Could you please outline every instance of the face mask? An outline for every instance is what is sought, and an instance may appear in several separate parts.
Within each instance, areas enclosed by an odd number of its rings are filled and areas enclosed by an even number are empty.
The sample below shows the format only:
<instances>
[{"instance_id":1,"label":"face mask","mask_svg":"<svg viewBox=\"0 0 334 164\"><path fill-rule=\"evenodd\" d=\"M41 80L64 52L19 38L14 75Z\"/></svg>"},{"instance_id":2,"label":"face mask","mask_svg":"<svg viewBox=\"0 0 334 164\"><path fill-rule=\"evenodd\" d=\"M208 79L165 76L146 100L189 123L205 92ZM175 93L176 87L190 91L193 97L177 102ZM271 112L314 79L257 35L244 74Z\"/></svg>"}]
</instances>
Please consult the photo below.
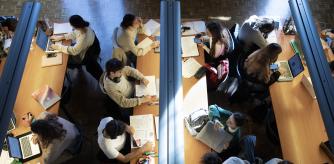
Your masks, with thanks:
<instances>
[{"instance_id":1,"label":"face mask","mask_svg":"<svg viewBox=\"0 0 334 164\"><path fill-rule=\"evenodd\" d=\"M121 80L121 76L119 77L115 77L112 79L111 80L116 83L119 83Z\"/></svg>"}]
</instances>

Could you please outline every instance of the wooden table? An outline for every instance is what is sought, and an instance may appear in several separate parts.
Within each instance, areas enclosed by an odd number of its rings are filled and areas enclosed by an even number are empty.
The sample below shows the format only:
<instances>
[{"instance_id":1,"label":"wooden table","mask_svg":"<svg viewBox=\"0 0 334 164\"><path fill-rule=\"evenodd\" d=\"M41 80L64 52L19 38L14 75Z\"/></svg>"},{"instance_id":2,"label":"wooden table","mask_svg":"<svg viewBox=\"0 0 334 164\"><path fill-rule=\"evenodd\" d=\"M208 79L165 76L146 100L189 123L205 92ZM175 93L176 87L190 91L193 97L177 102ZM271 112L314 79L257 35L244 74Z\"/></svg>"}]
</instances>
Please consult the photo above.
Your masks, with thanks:
<instances>
[{"instance_id":1,"label":"wooden table","mask_svg":"<svg viewBox=\"0 0 334 164\"><path fill-rule=\"evenodd\" d=\"M270 86L270 92L280 139L284 159L297 164L310 164L331 163L331 162L324 152L319 148L320 142L328 140L328 138L320 112L317 100L312 98L304 87L301 82L302 74L309 76L309 72L305 64L304 66L306 70L296 77L290 82L277 82ZM295 36L287 36L280 32L277 32L278 43L282 46L283 51L279 56L278 60L288 60L294 53L289 43L290 40L295 39Z\"/></svg>"},{"instance_id":2,"label":"wooden table","mask_svg":"<svg viewBox=\"0 0 334 164\"><path fill-rule=\"evenodd\" d=\"M183 78L183 92L184 102L183 106L184 112L184 116L186 116L192 112L198 109L203 108L208 108L207 90L206 78L205 76L198 80L193 77L189 78L190 79ZM185 162L190 164L199 163L203 154L212 150L210 148L194 138L190 135L186 128L184 130L184 144ZM153 75L159 78L160 60L160 54L156 52L155 54L153 50L146 55L137 58L137 69L141 72L146 76ZM135 115L152 114L155 116L159 115L159 105L148 106L150 105L140 105L142 106L135 107L133 113ZM204 64L204 49L199 47L200 56L194 58L201 64ZM155 144L155 152L158 152L158 142L156 139ZM139 159L131 160L131 164L133 164ZM155 163L158 163L158 157L155 158ZM144 39L144 36L140 36L140 40Z\"/></svg>"},{"instance_id":3,"label":"wooden table","mask_svg":"<svg viewBox=\"0 0 334 164\"><path fill-rule=\"evenodd\" d=\"M68 58L68 54L62 54L63 61L61 65L47 67L41 68L41 62L42 56L45 55L44 51L41 49L33 42L32 47L28 55L23 75L21 81L16 100L13 110L16 118L16 129L11 132L16 136L30 131L30 127L26 127L23 125L21 120L22 116L28 112L31 112L36 118L41 112L45 111L41 105L34 99L32 98L31 94L40 88L45 85L49 85L58 95L61 95L66 69ZM53 113L58 114L60 102L58 102L54 105L47 110ZM43 161L41 157L29 161L25 163L42 163ZM67 45L70 43L66 41Z\"/></svg>"}]
</instances>

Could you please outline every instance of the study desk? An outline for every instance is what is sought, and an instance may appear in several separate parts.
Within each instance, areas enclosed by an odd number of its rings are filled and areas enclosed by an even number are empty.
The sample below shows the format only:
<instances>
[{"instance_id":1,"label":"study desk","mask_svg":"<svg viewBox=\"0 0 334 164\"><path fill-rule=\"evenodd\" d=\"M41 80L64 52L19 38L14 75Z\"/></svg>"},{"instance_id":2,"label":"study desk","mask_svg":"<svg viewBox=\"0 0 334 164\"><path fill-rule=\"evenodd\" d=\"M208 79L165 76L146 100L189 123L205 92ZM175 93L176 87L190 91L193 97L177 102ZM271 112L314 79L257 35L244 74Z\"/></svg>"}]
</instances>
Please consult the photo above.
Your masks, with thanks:
<instances>
[{"instance_id":1,"label":"study desk","mask_svg":"<svg viewBox=\"0 0 334 164\"><path fill-rule=\"evenodd\" d=\"M184 98L183 107L184 117L191 113L201 108L208 109L207 87L206 80L205 76L198 80L193 77L187 79L183 77L183 96ZM204 154L211 151L211 149L190 135L186 128L184 128L184 142L185 164L192 164L199 163L202 156ZM155 54L153 50L145 55L137 58L137 69L141 72L146 76L153 75L159 78L160 68L160 54L156 52ZM159 115L159 105L142 105L134 108L133 115L152 114L155 116ZM200 64L204 64L204 49L199 47L200 56L194 57ZM158 152L158 142L156 139L155 144L155 152ZM138 40L143 40L146 36L140 35ZM134 163L139 159L131 160L131 164L136 164ZM158 159L159 158L155 157L155 163L158 164Z\"/></svg>"},{"instance_id":2,"label":"study desk","mask_svg":"<svg viewBox=\"0 0 334 164\"><path fill-rule=\"evenodd\" d=\"M302 74L309 76L308 69L304 63L304 71L290 82L276 82L270 86L270 92L278 130L283 154L283 158L297 164L309 164L331 163L331 162L324 152L319 148L320 142L328 140L328 138L320 112L317 100L311 97L301 82ZM287 60L295 54L289 43L290 40L295 39L295 36L284 35L282 32L277 32L278 43L282 46L282 52L279 56L278 60Z\"/></svg>"},{"instance_id":3,"label":"study desk","mask_svg":"<svg viewBox=\"0 0 334 164\"><path fill-rule=\"evenodd\" d=\"M16 136L24 133L30 131L30 127L26 127L22 124L21 117L28 112L31 112L36 118L41 112L45 111L41 105L31 96L33 92L45 85L49 85L58 95L61 95L65 74L67 66L68 57L67 53L62 55L63 61L61 65L47 67L41 68L41 61L42 57L46 53L41 49L33 42L29 53L27 59L23 75L21 81L13 111L15 115L16 119L16 129L11 132ZM47 111L58 114L60 102L58 102L52 106ZM26 163L34 164L39 162L43 164L42 158L40 157L27 162ZM69 41L65 41L65 44L69 45Z\"/></svg>"}]
</instances>

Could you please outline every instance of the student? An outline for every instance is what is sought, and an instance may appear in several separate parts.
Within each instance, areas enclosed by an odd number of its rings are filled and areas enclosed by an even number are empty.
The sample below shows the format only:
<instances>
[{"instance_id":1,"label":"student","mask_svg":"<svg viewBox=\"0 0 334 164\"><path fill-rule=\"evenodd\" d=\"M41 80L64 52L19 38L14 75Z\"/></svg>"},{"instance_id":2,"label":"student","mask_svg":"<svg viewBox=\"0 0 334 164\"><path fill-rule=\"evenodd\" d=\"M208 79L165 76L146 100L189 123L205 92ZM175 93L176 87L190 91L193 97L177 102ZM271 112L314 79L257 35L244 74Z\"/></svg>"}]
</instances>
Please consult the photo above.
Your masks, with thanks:
<instances>
[{"instance_id":1,"label":"student","mask_svg":"<svg viewBox=\"0 0 334 164\"><path fill-rule=\"evenodd\" d=\"M0 58L5 57L7 56L9 52L10 44L7 43L11 43L11 41L14 36L15 30L18 22L17 19L13 18L6 18L1 21L0 28Z\"/></svg>"},{"instance_id":2,"label":"student","mask_svg":"<svg viewBox=\"0 0 334 164\"><path fill-rule=\"evenodd\" d=\"M213 152L209 152L202 156L201 163L202 164L222 164L222 160L218 155L217 153Z\"/></svg>"},{"instance_id":3,"label":"student","mask_svg":"<svg viewBox=\"0 0 334 164\"><path fill-rule=\"evenodd\" d=\"M133 78L140 81L143 85L148 85L149 81L137 70L128 66L124 66L122 62L117 59L110 59L106 64L106 72L101 76L100 81L100 86L103 92L107 94L113 101L123 108L129 108L137 106L147 102L151 102L151 97L147 96L135 98L133 97L134 93L134 83L128 80L129 78Z\"/></svg>"},{"instance_id":4,"label":"student","mask_svg":"<svg viewBox=\"0 0 334 164\"><path fill-rule=\"evenodd\" d=\"M245 116L242 114L238 112L233 113L220 107L216 105L210 105L209 108L209 119L215 123L215 128L223 128L226 132L230 133L233 137L229 144L224 145L226 150L230 152L237 152L236 147L239 143L240 135L240 127L244 124L245 120ZM225 151L221 152L224 153L224 152Z\"/></svg>"},{"instance_id":5,"label":"student","mask_svg":"<svg viewBox=\"0 0 334 164\"><path fill-rule=\"evenodd\" d=\"M149 142L145 144L140 148L132 152L130 152L130 135L132 136L134 132L134 129L130 126L120 121L115 120L111 117L107 117L101 120L97 130L98 132L98 144L100 148L104 153L104 155L108 158L110 162L116 163L116 160L121 162L126 163L148 151L152 151L153 147L152 148L152 143Z\"/></svg>"},{"instance_id":6,"label":"student","mask_svg":"<svg viewBox=\"0 0 334 164\"><path fill-rule=\"evenodd\" d=\"M276 43L271 43L271 44L254 52L250 55L247 58L244 63L244 68L245 72L248 77L253 79L258 82L266 84L270 84L276 81L279 76L273 79L271 79L272 72L270 69L270 64L275 62L277 60L278 56L282 51L282 49L280 45Z\"/></svg>"},{"instance_id":7,"label":"student","mask_svg":"<svg viewBox=\"0 0 334 164\"><path fill-rule=\"evenodd\" d=\"M126 14L123 18L119 28L118 28L116 36L118 37L116 39L118 47L122 48L127 55L130 61L135 63L136 57L136 56L140 56L145 55L142 48L137 47L135 43L138 32L139 33L143 34L144 30L144 26L143 26L141 18L137 17L134 15L130 14ZM159 46L159 42L154 42L150 45L152 49L157 47Z\"/></svg>"},{"instance_id":8,"label":"student","mask_svg":"<svg viewBox=\"0 0 334 164\"><path fill-rule=\"evenodd\" d=\"M221 26L218 22L209 22L206 26L207 33L208 37L201 37L201 39L202 39L205 44L199 44L202 45L205 50L205 51L210 55L206 57L206 63L217 62L224 56L228 49L228 46L226 37L228 37L229 36L224 36L223 32L223 28ZM210 49L205 45L206 44L210 45Z\"/></svg>"},{"instance_id":9,"label":"student","mask_svg":"<svg viewBox=\"0 0 334 164\"><path fill-rule=\"evenodd\" d=\"M97 61L100 51L100 47L98 39L95 34L93 30L89 26L89 22L85 21L81 16L77 15L73 15L69 18L69 22L74 29L75 30L71 33L60 36L51 36L51 39L55 41L66 40L71 40L76 42L73 46L69 46L52 44L51 48L55 50L59 50L62 52L70 55L69 61L69 65L84 64L87 70L95 79L99 80L99 78L103 72L102 68Z\"/></svg>"},{"instance_id":10,"label":"student","mask_svg":"<svg viewBox=\"0 0 334 164\"><path fill-rule=\"evenodd\" d=\"M268 36L268 34L274 30L275 24L274 20L267 18L261 18L254 15L247 20L242 24L238 37L239 40L243 42L246 49L250 49L253 45L257 46L259 48L263 48L268 44L266 40Z\"/></svg>"},{"instance_id":11,"label":"student","mask_svg":"<svg viewBox=\"0 0 334 164\"><path fill-rule=\"evenodd\" d=\"M70 155L65 153L65 149L71 151L77 146L77 137L79 136L79 132L75 126L75 125L68 121L62 118L48 112L44 112L40 114L37 120L32 122L31 126L31 130L33 133L33 142L38 142L41 146L43 159L46 164L60 163L65 161L69 159Z\"/></svg>"}]
</instances>

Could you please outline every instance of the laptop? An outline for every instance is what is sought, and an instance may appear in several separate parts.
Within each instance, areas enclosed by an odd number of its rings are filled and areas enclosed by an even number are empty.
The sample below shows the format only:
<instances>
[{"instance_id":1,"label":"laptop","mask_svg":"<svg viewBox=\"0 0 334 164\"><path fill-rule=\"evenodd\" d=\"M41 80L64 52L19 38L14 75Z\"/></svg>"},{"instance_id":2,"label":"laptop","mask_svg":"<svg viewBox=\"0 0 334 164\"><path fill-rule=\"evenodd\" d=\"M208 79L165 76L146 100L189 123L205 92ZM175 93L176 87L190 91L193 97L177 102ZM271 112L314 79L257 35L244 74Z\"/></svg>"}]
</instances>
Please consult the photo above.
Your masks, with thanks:
<instances>
[{"instance_id":1,"label":"laptop","mask_svg":"<svg viewBox=\"0 0 334 164\"><path fill-rule=\"evenodd\" d=\"M278 80L279 81L292 81L294 77L295 77L300 74L300 73L304 71L304 68L301 59L298 52L295 55L291 57L288 61L277 61L276 64L277 64L279 68L278 69L281 74L281 75Z\"/></svg>"},{"instance_id":2,"label":"laptop","mask_svg":"<svg viewBox=\"0 0 334 164\"><path fill-rule=\"evenodd\" d=\"M224 144L229 143L232 139L234 137L223 129L217 130L214 128L214 124L212 121L208 121L207 123L198 134L197 133L196 139L200 140L200 141L208 146L214 150L219 153L223 151L224 147Z\"/></svg>"},{"instance_id":3,"label":"laptop","mask_svg":"<svg viewBox=\"0 0 334 164\"><path fill-rule=\"evenodd\" d=\"M8 145L9 153L10 157L19 159L20 161L25 162L38 157L42 154L39 144L34 144L32 141L32 132L29 132L16 137L8 136L7 135L6 140Z\"/></svg>"},{"instance_id":4,"label":"laptop","mask_svg":"<svg viewBox=\"0 0 334 164\"><path fill-rule=\"evenodd\" d=\"M36 44L43 50L47 53L56 53L61 52L57 50L53 50L51 47L51 46L53 43L48 37L45 33L41 28L39 28L37 34L36 40Z\"/></svg>"}]
</instances>

